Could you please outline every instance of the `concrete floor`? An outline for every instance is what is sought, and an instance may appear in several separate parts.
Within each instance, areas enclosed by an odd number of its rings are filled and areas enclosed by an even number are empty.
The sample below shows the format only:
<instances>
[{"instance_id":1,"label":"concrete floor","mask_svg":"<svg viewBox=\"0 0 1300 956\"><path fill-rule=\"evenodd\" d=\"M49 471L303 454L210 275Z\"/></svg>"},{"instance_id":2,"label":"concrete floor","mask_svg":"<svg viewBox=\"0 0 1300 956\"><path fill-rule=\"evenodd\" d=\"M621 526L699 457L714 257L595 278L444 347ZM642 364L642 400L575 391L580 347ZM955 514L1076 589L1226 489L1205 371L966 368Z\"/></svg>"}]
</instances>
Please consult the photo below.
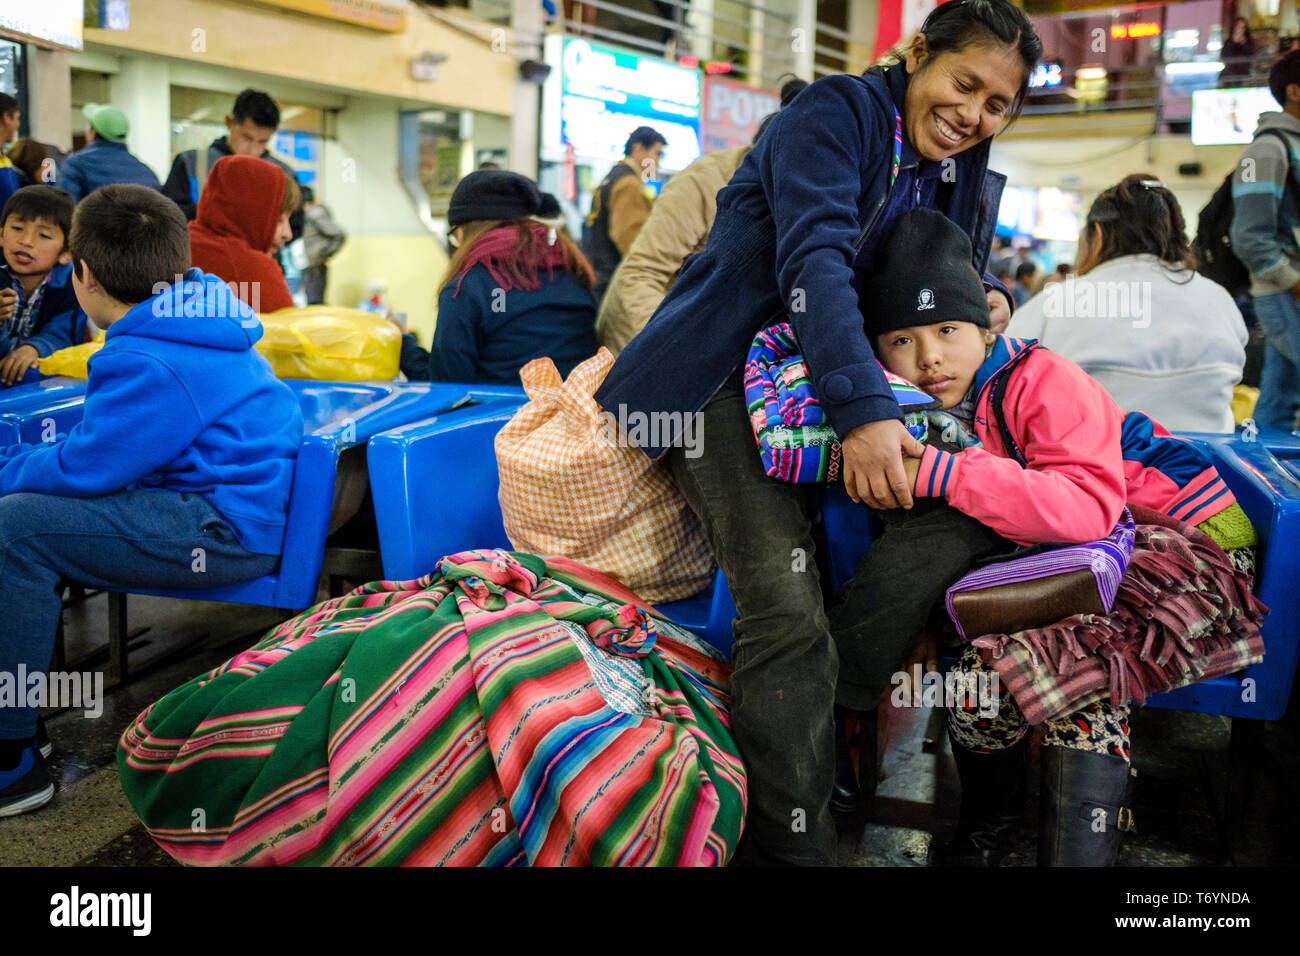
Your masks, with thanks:
<instances>
[{"instance_id":1,"label":"concrete floor","mask_svg":"<svg viewBox=\"0 0 1300 956\"><path fill-rule=\"evenodd\" d=\"M249 646L283 616L270 609L136 597L130 601L130 625L148 629L132 643L132 680L108 693L102 716L90 720L79 711L49 712L46 720L55 750L50 763L58 788L54 801L36 813L0 820L0 865L174 866L174 862L153 843L128 805L118 783L114 752L121 732L141 710L173 688ZM1129 866L1293 865L1300 860L1300 830L1293 825L1290 781L1300 778L1300 733L1293 706L1289 721L1250 723L1239 736L1250 757L1234 775L1234 807L1239 793L1243 809L1225 812L1231 722L1220 717L1151 709L1134 713L1131 725L1135 766L1140 770L1134 804L1138 832L1125 835L1118 863ZM874 819L859 833L846 833L841 840L840 863L849 866L924 866L931 839L944 839L955 824L960 790L939 717L929 708L891 711ZM107 640L107 600L101 593L65 610L69 670L107 670L106 653L75 665ZM1035 865L1035 829L1027 822L1006 865ZM1029 821L1036 808L1036 766L1031 757Z\"/></svg>"}]
</instances>

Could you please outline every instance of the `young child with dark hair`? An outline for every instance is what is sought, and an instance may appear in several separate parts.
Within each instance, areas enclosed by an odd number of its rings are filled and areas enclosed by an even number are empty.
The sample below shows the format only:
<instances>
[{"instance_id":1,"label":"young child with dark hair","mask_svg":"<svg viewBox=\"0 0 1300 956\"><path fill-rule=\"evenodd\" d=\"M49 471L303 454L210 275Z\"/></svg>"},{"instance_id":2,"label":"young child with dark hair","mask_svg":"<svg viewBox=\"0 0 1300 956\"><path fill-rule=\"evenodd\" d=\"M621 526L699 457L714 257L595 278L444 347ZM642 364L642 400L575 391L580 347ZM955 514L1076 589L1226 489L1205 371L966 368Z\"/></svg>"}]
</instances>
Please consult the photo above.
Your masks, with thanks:
<instances>
[{"instance_id":1,"label":"young child with dark hair","mask_svg":"<svg viewBox=\"0 0 1300 956\"><path fill-rule=\"evenodd\" d=\"M253 347L263 330L254 313L236 299L225 281L191 268L187 222L175 204L148 186L110 185L91 194L77 206L69 242L75 293L91 322L107 331L104 347L90 359L83 420L62 440L38 445L18 444L0 452L0 603L7 617L0 638L0 672L42 674L51 658L64 579L100 589L191 589L227 585L274 572L279 565L292 477L304 425L298 401ZM0 708L0 817L35 809L52 799L53 788L36 742L37 709L21 706Z\"/></svg>"},{"instance_id":2,"label":"young child with dark hair","mask_svg":"<svg viewBox=\"0 0 1300 956\"><path fill-rule=\"evenodd\" d=\"M918 209L901 216L856 284L865 303L865 330L884 366L942 402L942 410L931 411L924 455L904 459L917 507L882 513L886 531L874 542L830 616L842 663L836 701L846 709L869 710L947 589L982 556L1010 552L1017 545L1090 543L1111 535L1126 505L1139 517L1134 552L1112 614L1069 619L1075 623L1019 632L1025 646L1054 649L1062 639L1078 661L1083 648L1106 647L1102 669L1131 668L1117 688L1143 677L1136 659L1146 643L1188 649L1205 634L1229 635L1221 649L1247 664L1259 659L1259 608L1249 596L1249 578L1237 575L1253 566L1254 529L1206 454L1140 413L1123 413L1101 385L1074 363L1037 345L989 332L989 310L965 234L938 211ZM1111 865L1118 850L1117 820L1129 778L1128 697L1094 696L1053 714L1051 694L1072 705L1078 699L1049 649L1030 688L1013 701L1004 687L994 719L961 706L949 709L949 732L964 792L957 839L939 856L944 862L990 866L1006 853L1008 834L1019 813L1030 724L1019 707L1030 704L1045 727L1039 856L1046 865ZM1159 595L1160 612L1143 627L1124 593L1129 584ZM993 667L972 645L958 665L963 672L990 674ZM1185 576L1160 563L1176 553L1195 553ZM1094 814L1080 818L1079 806L1104 809L1111 826L1097 831ZM997 656L1015 660L1018 642L1003 634ZM1161 539L1146 549L1166 556L1138 558L1145 541Z\"/></svg>"},{"instance_id":3,"label":"young child with dark hair","mask_svg":"<svg viewBox=\"0 0 1300 956\"><path fill-rule=\"evenodd\" d=\"M71 283L72 265L67 247L75 203L66 193L53 187L41 185L22 188L11 196L0 214L0 246L4 247L0 268L0 382L10 386L52 352L81 343L85 335L86 315L79 305Z\"/></svg>"}]
</instances>

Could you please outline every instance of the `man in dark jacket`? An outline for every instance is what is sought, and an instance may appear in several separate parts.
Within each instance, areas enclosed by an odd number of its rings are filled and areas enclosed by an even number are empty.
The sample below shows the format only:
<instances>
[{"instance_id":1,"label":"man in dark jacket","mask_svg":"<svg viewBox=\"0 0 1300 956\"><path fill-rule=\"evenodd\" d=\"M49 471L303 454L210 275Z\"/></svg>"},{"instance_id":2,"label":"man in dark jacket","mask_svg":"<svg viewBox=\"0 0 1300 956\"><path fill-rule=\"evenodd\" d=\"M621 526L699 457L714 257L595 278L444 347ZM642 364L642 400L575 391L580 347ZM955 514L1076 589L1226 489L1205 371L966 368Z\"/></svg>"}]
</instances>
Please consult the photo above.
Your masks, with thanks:
<instances>
[{"instance_id":1,"label":"man in dark jacket","mask_svg":"<svg viewBox=\"0 0 1300 956\"><path fill-rule=\"evenodd\" d=\"M213 165L223 156L236 155L259 157L280 167L290 176L295 176L289 166L273 156L266 147L278 128L280 113L278 106L268 94L246 88L236 99L232 113L224 119L228 134L213 141L201 156L198 150L188 150L177 155L162 189L163 194L174 200L190 221L195 218L199 195ZM295 240L302 235L302 213L299 209L289 219Z\"/></svg>"},{"instance_id":2,"label":"man in dark jacket","mask_svg":"<svg viewBox=\"0 0 1300 956\"><path fill-rule=\"evenodd\" d=\"M59 169L56 184L78 201L96 189L108 184L135 184L160 189L159 180L150 168L129 152L125 143L129 128L127 117L116 107L91 103L84 107L83 114L87 121L86 146L66 159Z\"/></svg>"}]
</instances>

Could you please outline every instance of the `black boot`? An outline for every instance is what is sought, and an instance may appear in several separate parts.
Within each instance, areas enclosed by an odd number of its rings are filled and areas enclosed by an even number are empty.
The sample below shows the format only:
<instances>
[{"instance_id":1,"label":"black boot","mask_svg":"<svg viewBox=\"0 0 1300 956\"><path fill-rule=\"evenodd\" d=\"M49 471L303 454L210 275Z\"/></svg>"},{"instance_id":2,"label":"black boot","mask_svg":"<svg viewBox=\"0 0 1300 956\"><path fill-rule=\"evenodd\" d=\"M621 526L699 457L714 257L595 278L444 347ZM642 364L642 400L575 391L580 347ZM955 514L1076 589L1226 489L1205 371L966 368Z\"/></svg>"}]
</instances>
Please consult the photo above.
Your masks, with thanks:
<instances>
[{"instance_id":1,"label":"black boot","mask_svg":"<svg viewBox=\"0 0 1300 956\"><path fill-rule=\"evenodd\" d=\"M958 828L951 841L932 855L932 865L962 867L996 867L1011 849L1011 835L1023 816L1026 766L1029 743L1028 735L1010 748L986 753L967 750L949 736L962 788L961 806Z\"/></svg>"},{"instance_id":2,"label":"black boot","mask_svg":"<svg viewBox=\"0 0 1300 956\"><path fill-rule=\"evenodd\" d=\"M1133 775L1127 762L1120 756L1060 747L1044 747L1041 752L1041 782L1038 854L1038 866L1114 866L1117 856L1121 830L1132 829L1131 802L1128 798Z\"/></svg>"},{"instance_id":3,"label":"black boot","mask_svg":"<svg viewBox=\"0 0 1300 956\"><path fill-rule=\"evenodd\" d=\"M834 709L835 721L835 777L830 804L831 813L838 824L859 824L865 822L875 793L877 780L877 710L855 711L836 705Z\"/></svg>"}]
</instances>

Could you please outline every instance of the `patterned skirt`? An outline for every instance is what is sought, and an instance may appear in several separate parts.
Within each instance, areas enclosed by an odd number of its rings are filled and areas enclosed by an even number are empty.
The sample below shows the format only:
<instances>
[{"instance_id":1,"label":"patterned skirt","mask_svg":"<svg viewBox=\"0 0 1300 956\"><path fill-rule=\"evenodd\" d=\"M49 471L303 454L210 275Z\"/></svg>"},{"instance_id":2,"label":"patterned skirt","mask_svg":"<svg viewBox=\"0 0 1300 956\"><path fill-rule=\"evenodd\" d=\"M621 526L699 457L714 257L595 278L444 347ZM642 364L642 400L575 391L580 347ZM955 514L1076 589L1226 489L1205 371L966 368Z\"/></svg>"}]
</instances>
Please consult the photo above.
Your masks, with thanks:
<instances>
[{"instance_id":1,"label":"patterned skirt","mask_svg":"<svg viewBox=\"0 0 1300 956\"><path fill-rule=\"evenodd\" d=\"M249 650L178 688L142 712L121 737L117 762L124 792L155 841L179 861L199 865L725 865L742 831L747 781L727 717L729 669L712 649L657 616L614 579L569 561L501 551L474 551L444 558L429 576L409 582L374 582L286 621Z\"/></svg>"},{"instance_id":2,"label":"patterned skirt","mask_svg":"<svg viewBox=\"0 0 1300 956\"><path fill-rule=\"evenodd\" d=\"M1076 615L1052 625L1005 635L986 635L970 642L996 671L1030 725L1065 716L1101 700L1120 707L1156 694L1241 670L1263 659L1264 649L1259 630L1267 609L1251 594L1251 576L1201 530L1154 511L1130 505L1137 526L1132 556L1110 615Z\"/></svg>"}]
</instances>

